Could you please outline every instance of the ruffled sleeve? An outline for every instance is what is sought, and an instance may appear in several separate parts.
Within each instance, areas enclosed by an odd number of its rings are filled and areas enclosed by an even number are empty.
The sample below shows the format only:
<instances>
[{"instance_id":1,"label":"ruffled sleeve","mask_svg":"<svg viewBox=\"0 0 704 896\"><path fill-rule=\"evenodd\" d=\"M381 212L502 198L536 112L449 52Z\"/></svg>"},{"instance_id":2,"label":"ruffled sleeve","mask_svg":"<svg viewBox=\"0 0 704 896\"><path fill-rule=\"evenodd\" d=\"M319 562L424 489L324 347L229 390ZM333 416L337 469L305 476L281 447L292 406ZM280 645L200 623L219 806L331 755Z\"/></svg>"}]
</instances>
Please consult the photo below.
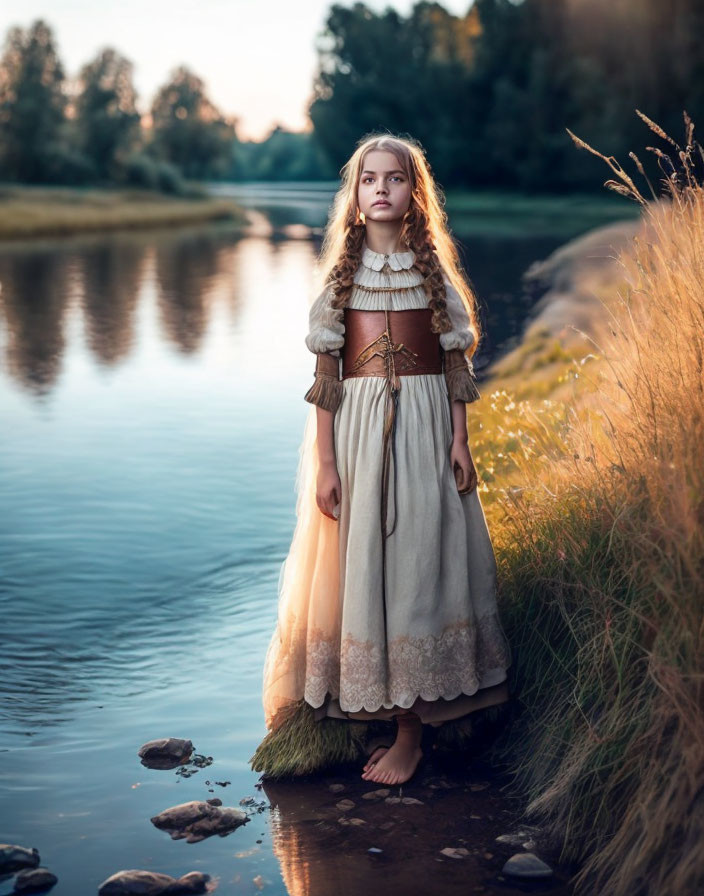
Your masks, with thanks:
<instances>
[{"instance_id":1,"label":"ruffled sleeve","mask_svg":"<svg viewBox=\"0 0 704 896\"><path fill-rule=\"evenodd\" d=\"M340 350L344 344L344 311L340 309L333 309L330 303L333 291L327 286L311 306L309 314L309 329L305 341L307 348L316 355L315 375L314 382L305 395L305 400L334 413L337 409L342 398L342 382L340 378L339 364Z\"/></svg>"},{"instance_id":2,"label":"ruffled sleeve","mask_svg":"<svg viewBox=\"0 0 704 896\"><path fill-rule=\"evenodd\" d=\"M444 352L444 372L450 400L459 400L469 403L482 397L477 387L472 361L466 357L465 352L475 341L475 334L470 325L470 319L460 295L450 282L446 275L443 275L446 287L446 306L453 327L450 331L440 334L439 339Z\"/></svg>"},{"instance_id":3,"label":"ruffled sleeve","mask_svg":"<svg viewBox=\"0 0 704 896\"><path fill-rule=\"evenodd\" d=\"M309 330L305 339L306 345L312 353L329 352L339 358L339 350L344 344L344 310L331 308L332 290L329 286L324 289L311 306L309 314Z\"/></svg>"}]
</instances>

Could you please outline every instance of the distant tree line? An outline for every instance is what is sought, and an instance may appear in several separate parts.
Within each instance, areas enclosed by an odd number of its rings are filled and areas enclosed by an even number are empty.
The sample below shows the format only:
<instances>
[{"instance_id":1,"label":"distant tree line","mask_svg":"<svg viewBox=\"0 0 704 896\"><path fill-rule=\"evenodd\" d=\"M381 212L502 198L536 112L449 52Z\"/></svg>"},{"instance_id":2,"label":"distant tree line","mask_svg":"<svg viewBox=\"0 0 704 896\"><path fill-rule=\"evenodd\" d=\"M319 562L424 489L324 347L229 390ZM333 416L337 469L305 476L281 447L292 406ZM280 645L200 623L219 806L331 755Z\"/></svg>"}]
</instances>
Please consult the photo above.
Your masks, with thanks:
<instances>
[{"instance_id":1,"label":"distant tree line","mask_svg":"<svg viewBox=\"0 0 704 896\"><path fill-rule=\"evenodd\" d=\"M318 45L319 63L310 115L319 142L337 168L346 161L360 135L378 129L409 133L422 141L437 176L445 186L509 186L530 190L565 190L592 186L603 170L603 162L575 148L566 127L603 152L623 159L653 137L634 112L637 107L677 139L683 134L682 109L704 128L704 1L695 0L477 0L463 17L451 15L439 3L419 2L405 18L390 7L377 14L361 2L349 7L333 4Z\"/></svg>"},{"instance_id":2,"label":"distant tree line","mask_svg":"<svg viewBox=\"0 0 704 896\"><path fill-rule=\"evenodd\" d=\"M10 28L0 62L0 180L12 182L68 184L120 184L154 188L169 192L184 192L186 179L208 179L226 175L231 169L234 122L223 117L208 98L202 80L184 66L177 68L154 98L145 124L137 110L132 63L109 46L82 67L74 82L68 83L49 24L39 19L28 29Z\"/></svg>"},{"instance_id":3,"label":"distant tree line","mask_svg":"<svg viewBox=\"0 0 704 896\"><path fill-rule=\"evenodd\" d=\"M0 181L78 185L107 184L141 186L171 192L187 192L189 180L309 180L334 178L337 173L311 133L292 133L277 125L263 142L238 140L235 118L225 117L208 98L203 81L185 66L177 67L166 84L158 90L144 121L137 110L137 94L133 82L133 64L116 50L107 46L81 68L75 81L67 78L57 51L51 27L40 18L27 29L9 28L0 62Z\"/></svg>"},{"instance_id":4,"label":"distant tree line","mask_svg":"<svg viewBox=\"0 0 704 896\"><path fill-rule=\"evenodd\" d=\"M29 29L10 28L0 62L0 181L32 183L138 185L180 193L191 180L307 180L335 178L361 136L374 129L409 134L421 140L442 186L503 186L538 191L592 188L604 164L574 147L566 127L605 153L621 158L644 144L644 126L633 112L637 107L675 137L682 133L682 110L686 108L696 124L704 120L704 1L695 0L477 0L463 17L452 15L439 4L421 0L405 17L388 7L378 14L362 3L332 6L317 45L319 63L309 109L313 130L295 134L277 125L264 141L239 141L235 118L224 116L208 98L203 81L185 66L178 67L158 91L145 117L138 114L132 63L110 46L103 49L70 80L66 77L49 24L39 19Z\"/></svg>"}]
</instances>

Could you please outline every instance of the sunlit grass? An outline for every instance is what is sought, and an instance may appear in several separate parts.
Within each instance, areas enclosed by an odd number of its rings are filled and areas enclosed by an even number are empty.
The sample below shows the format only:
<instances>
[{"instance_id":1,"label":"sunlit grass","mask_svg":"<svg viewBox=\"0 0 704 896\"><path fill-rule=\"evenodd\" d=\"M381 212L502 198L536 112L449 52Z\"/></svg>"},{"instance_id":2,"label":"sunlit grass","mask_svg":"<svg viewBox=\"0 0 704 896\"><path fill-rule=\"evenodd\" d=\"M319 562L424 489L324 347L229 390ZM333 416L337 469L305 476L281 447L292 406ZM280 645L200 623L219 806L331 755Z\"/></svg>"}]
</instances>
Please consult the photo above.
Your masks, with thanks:
<instances>
[{"instance_id":1,"label":"sunlit grass","mask_svg":"<svg viewBox=\"0 0 704 896\"><path fill-rule=\"evenodd\" d=\"M576 882L579 892L621 896L648 893L670 896L696 892L704 876L704 478L704 191L695 180L693 158L703 155L687 118L687 146L678 152L683 171L666 177L666 201L647 202L615 160L604 157L620 180L610 183L642 204L643 227L630 248L620 254L620 277L603 307L608 326L585 360L560 358L547 337L507 363L504 375L515 384L494 389L482 403L480 422L470 430L499 564L502 616L514 650L513 685L524 711L513 719L494 755L509 761L532 816L545 822L565 856L583 862ZM531 394L543 371L551 371L544 388L553 397ZM556 398L569 371L573 377L571 398Z\"/></svg>"}]
</instances>

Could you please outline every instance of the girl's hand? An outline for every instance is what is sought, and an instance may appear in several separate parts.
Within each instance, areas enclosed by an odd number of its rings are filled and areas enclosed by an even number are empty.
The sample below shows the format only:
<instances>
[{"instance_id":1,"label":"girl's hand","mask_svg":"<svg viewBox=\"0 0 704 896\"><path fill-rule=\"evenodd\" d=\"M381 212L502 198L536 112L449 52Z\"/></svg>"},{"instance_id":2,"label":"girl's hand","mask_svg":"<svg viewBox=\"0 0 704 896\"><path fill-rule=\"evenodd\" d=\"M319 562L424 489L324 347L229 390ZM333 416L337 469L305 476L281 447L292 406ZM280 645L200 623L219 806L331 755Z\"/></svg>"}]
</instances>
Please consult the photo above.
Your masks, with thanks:
<instances>
[{"instance_id":1,"label":"girl's hand","mask_svg":"<svg viewBox=\"0 0 704 896\"><path fill-rule=\"evenodd\" d=\"M333 514L333 510L341 502L341 481L334 462L325 462L320 465L317 478L316 491L316 500L318 507L324 515L336 521L336 517Z\"/></svg>"},{"instance_id":2,"label":"girl's hand","mask_svg":"<svg viewBox=\"0 0 704 896\"><path fill-rule=\"evenodd\" d=\"M450 461L455 477L458 490L460 494L467 494L473 491L477 484L477 475L466 440L453 440L450 455Z\"/></svg>"}]
</instances>

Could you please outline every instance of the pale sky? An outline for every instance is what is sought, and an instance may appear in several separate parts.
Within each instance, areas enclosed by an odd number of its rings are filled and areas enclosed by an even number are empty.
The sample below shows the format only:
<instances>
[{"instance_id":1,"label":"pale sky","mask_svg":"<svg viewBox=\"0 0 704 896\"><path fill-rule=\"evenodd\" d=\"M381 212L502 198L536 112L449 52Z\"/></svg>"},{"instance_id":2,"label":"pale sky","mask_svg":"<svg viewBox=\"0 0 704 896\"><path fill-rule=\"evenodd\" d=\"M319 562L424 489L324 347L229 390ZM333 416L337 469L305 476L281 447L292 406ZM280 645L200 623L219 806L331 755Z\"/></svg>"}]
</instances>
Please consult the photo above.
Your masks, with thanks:
<instances>
[{"instance_id":1,"label":"pale sky","mask_svg":"<svg viewBox=\"0 0 704 896\"><path fill-rule=\"evenodd\" d=\"M223 113L238 116L238 134L241 139L263 139L275 123L294 130L306 129L306 107L310 97L317 58L315 48L316 35L321 32L331 3L324 0L133 0L108 3L102 0L2 0L0 7L0 39L4 45L8 29L15 24L25 28L41 17L51 26L67 77L75 77L82 64L93 58L104 45L112 46L134 63L134 80L139 96L140 111L145 112L157 90L177 65L185 64L204 80L208 95ZM391 6L405 16L414 5L413 0L369 0L365 5L377 12ZM442 5L453 14L463 14L475 0L446 0ZM351 0L339 4L352 7Z\"/></svg>"}]
</instances>

